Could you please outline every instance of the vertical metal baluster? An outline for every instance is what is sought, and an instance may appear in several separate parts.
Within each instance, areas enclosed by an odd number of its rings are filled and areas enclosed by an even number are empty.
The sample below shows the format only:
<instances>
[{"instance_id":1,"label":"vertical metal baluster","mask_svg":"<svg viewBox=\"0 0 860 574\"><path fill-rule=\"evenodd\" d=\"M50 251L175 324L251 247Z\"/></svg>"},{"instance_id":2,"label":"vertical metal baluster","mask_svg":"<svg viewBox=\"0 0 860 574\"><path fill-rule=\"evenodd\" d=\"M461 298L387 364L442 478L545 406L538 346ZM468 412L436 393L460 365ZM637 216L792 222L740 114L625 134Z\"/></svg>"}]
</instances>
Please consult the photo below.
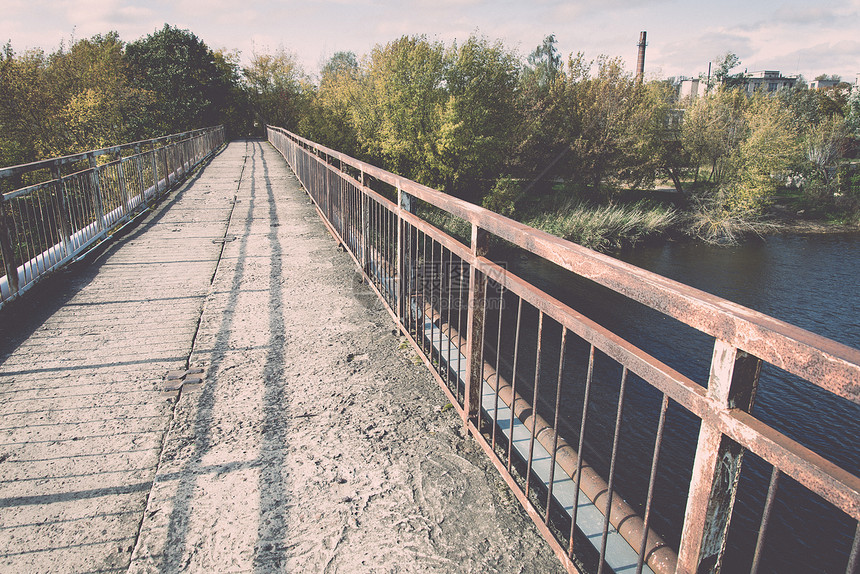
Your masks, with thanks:
<instances>
[{"instance_id":1,"label":"vertical metal baluster","mask_svg":"<svg viewBox=\"0 0 860 574\"><path fill-rule=\"evenodd\" d=\"M165 182L164 193L170 188L170 169L168 161L168 148L165 142L165 145L162 145L159 149L160 152L164 170L164 178Z\"/></svg>"},{"instance_id":2,"label":"vertical metal baluster","mask_svg":"<svg viewBox=\"0 0 860 574\"><path fill-rule=\"evenodd\" d=\"M75 251L87 241L88 237L84 230L90 222L90 218L89 209L87 201L88 195L85 189L85 181L81 176L77 176L73 181L77 210L77 222L72 222L72 229L77 230L78 239L73 241Z\"/></svg>"},{"instance_id":3,"label":"vertical metal baluster","mask_svg":"<svg viewBox=\"0 0 860 574\"><path fill-rule=\"evenodd\" d=\"M27 234L27 228L24 221L26 214L27 205L25 204L26 198L18 197L13 200L11 212L13 233L13 236L18 238L18 250L19 262L22 268L21 276L24 280L24 284L28 283L26 262L30 260L30 240ZM19 275L16 268L14 275L18 277Z\"/></svg>"},{"instance_id":4,"label":"vertical metal baluster","mask_svg":"<svg viewBox=\"0 0 860 574\"><path fill-rule=\"evenodd\" d=\"M26 210L27 220L25 228L31 230L28 243L28 257L25 263L25 276L29 269L29 276L28 283L34 281L38 276L38 269L39 261L38 257L41 253L40 244L45 243L44 230L45 226L37 223L38 216L37 209L41 212L41 201L37 193L28 203L28 209Z\"/></svg>"},{"instance_id":5,"label":"vertical metal baluster","mask_svg":"<svg viewBox=\"0 0 860 574\"><path fill-rule=\"evenodd\" d=\"M427 277L429 265L427 257L427 242L428 238L426 234L423 234L422 249L422 254L421 258L423 262L422 267L422 293L421 314L422 318L421 331L421 339L422 349L425 355L429 357L433 353L427 350L427 339L426 334L428 317L427 316ZM432 284L431 289L432 292Z\"/></svg>"},{"instance_id":6,"label":"vertical metal baluster","mask_svg":"<svg viewBox=\"0 0 860 574\"><path fill-rule=\"evenodd\" d=\"M611 508L614 492L614 487L615 471L617 459L617 453L620 436L623 412L624 397L628 375L627 366L623 367L618 403L609 474L607 490L607 498L599 563L598 568L598 574L602 574L606 553L606 549L610 524L611 512Z\"/></svg>"},{"instance_id":7,"label":"vertical metal baluster","mask_svg":"<svg viewBox=\"0 0 860 574\"><path fill-rule=\"evenodd\" d=\"M63 257L69 257L73 251L73 247L71 244L72 229L70 224L65 185L59 165L55 164L52 168L52 175L55 182L54 186L56 195L57 213L57 220L60 225L60 231L63 248Z\"/></svg>"},{"instance_id":8,"label":"vertical metal baluster","mask_svg":"<svg viewBox=\"0 0 860 574\"><path fill-rule=\"evenodd\" d=\"M392 209L388 209L388 216L389 252L389 284L388 282L389 295L392 309L395 309L396 315L399 308L399 292L397 289L397 269L398 237L397 233L398 225L396 214Z\"/></svg>"},{"instance_id":9,"label":"vertical metal baluster","mask_svg":"<svg viewBox=\"0 0 860 574\"><path fill-rule=\"evenodd\" d=\"M438 299L439 305L438 313L439 319L438 353L439 375L444 378L445 377L442 370L442 362L443 336L442 327L444 323L443 316L444 305L443 304L443 296L446 279L450 289L450 277L444 267L444 247L440 242L439 259L439 279L438 283L439 287ZM448 370L446 365L445 371Z\"/></svg>"},{"instance_id":10,"label":"vertical metal baluster","mask_svg":"<svg viewBox=\"0 0 860 574\"><path fill-rule=\"evenodd\" d=\"M32 221L28 222L34 232L34 243L33 254L30 260L30 269L33 279L37 278L47 270L46 265L45 252L50 244L49 237L49 230L45 216L46 210L44 204L44 198L37 193L33 195L32 212Z\"/></svg>"},{"instance_id":11,"label":"vertical metal baluster","mask_svg":"<svg viewBox=\"0 0 860 574\"><path fill-rule=\"evenodd\" d=\"M553 432L553 444L550 467L550 473L546 505L545 524L549 524L552 498L553 492L559 433L560 403L561 392L564 368L564 362L566 346L567 328L562 324L561 329L562 333L561 338L556 393L556 397L554 409Z\"/></svg>"},{"instance_id":12,"label":"vertical metal baluster","mask_svg":"<svg viewBox=\"0 0 860 574\"><path fill-rule=\"evenodd\" d=\"M436 244L435 240L431 239L430 244L430 266L431 271L430 296L430 303L429 307L430 315L430 326L429 351L429 357L432 365L435 337L436 313L436 299L438 296L436 293L437 284L441 279L441 271L437 273L436 262L437 264L435 248ZM425 304L425 309L428 307Z\"/></svg>"},{"instance_id":13,"label":"vertical metal baluster","mask_svg":"<svg viewBox=\"0 0 860 574\"><path fill-rule=\"evenodd\" d=\"M584 446L584 440L589 402L591 385L593 377L593 369L594 365L595 349L593 344L590 345L589 359L584 396L577 455L577 466L575 484L574 498L572 512L568 554L571 558L573 555L573 550L578 509L578 503L580 492L580 483L583 463L582 460L582 453Z\"/></svg>"},{"instance_id":14,"label":"vertical metal baluster","mask_svg":"<svg viewBox=\"0 0 860 574\"><path fill-rule=\"evenodd\" d=\"M509 474L511 472L512 464L514 427L516 396L517 368L518 351L521 322L522 302L522 298L519 296L513 359L513 371L511 383L512 387L512 398L510 407L511 411L509 425L509 432L507 470Z\"/></svg>"},{"instance_id":15,"label":"vertical metal baluster","mask_svg":"<svg viewBox=\"0 0 860 574\"><path fill-rule=\"evenodd\" d=\"M420 349L423 349L423 344L419 332L423 314L421 310L423 291L423 281L421 277L423 273L421 266L420 233L417 225L414 229L414 267L413 271L414 275L414 281L412 287L412 297L414 303L410 302L414 307L413 313L414 331L414 339Z\"/></svg>"},{"instance_id":16,"label":"vertical metal baluster","mask_svg":"<svg viewBox=\"0 0 860 574\"><path fill-rule=\"evenodd\" d=\"M19 241L19 254L21 261L23 279L25 285L32 281L28 277L29 262L32 257L30 247L32 236L32 231L28 237L27 230L32 228L29 222L29 216L27 215L28 205L28 199L25 195L24 197L19 197L14 200L17 207L18 216L17 221L14 217L14 210L13 213L13 221L16 221L15 225L16 230L20 229L20 233L15 234L24 241ZM23 242L23 248L20 247Z\"/></svg>"},{"instance_id":17,"label":"vertical metal baluster","mask_svg":"<svg viewBox=\"0 0 860 574\"><path fill-rule=\"evenodd\" d=\"M646 558L647 542L650 525L651 512L654 488L664 430L665 419L668 407L668 396L664 393L662 397L660 412L654 445L650 475L645 508L642 541L640 545L636 574L641 574Z\"/></svg>"},{"instance_id":18,"label":"vertical metal baluster","mask_svg":"<svg viewBox=\"0 0 860 574\"><path fill-rule=\"evenodd\" d=\"M860 521L858 521L855 531L855 535L854 540L846 568L846 574L857 574L860 564Z\"/></svg>"},{"instance_id":19,"label":"vertical metal baluster","mask_svg":"<svg viewBox=\"0 0 860 574\"><path fill-rule=\"evenodd\" d=\"M448 268L449 282L447 306L447 310L448 340L446 358L446 384L451 388L451 383L453 371L451 360L451 353L454 344L452 326L452 308L454 285L455 287L454 278L453 253L449 249ZM459 388L459 373L455 378L454 384ZM459 276L457 279L457 285L459 285ZM456 331L459 333L459 324Z\"/></svg>"},{"instance_id":20,"label":"vertical metal baluster","mask_svg":"<svg viewBox=\"0 0 860 574\"><path fill-rule=\"evenodd\" d=\"M481 354L481 358L479 368L479 385L477 417L477 428L479 433L481 432L482 414L484 410L482 405L483 385L485 378L484 374L486 362L484 356L484 344L486 332L486 320L481 320ZM485 274L481 274L484 283L483 290L484 295L483 300L483 307L482 316L486 318L487 306L487 299L486 295L489 284L489 277Z\"/></svg>"},{"instance_id":21,"label":"vertical metal baluster","mask_svg":"<svg viewBox=\"0 0 860 574\"><path fill-rule=\"evenodd\" d=\"M537 343L535 365L535 374L532 405L532 425L527 466L527 470L525 480L525 491L526 497L528 497L530 486L530 474L532 469L534 445L537 427L536 421L537 415L537 403L540 373L540 368L542 348L542 334L544 314L540 310L539 315L537 338Z\"/></svg>"},{"instance_id":22,"label":"vertical metal baluster","mask_svg":"<svg viewBox=\"0 0 860 574\"><path fill-rule=\"evenodd\" d=\"M502 352L501 343L503 311L504 307L503 301L505 288L500 283L499 288L499 300L496 353L495 368L496 378L495 385L494 408L493 420L494 422L492 430L491 445L494 451L496 446L496 436L499 425L498 416L499 405L500 375L499 371L500 365L500 359Z\"/></svg>"},{"instance_id":23,"label":"vertical metal baluster","mask_svg":"<svg viewBox=\"0 0 860 574\"><path fill-rule=\"evenodd\" d=\"M45 198L45 211L53 216L54 225L46 229L49 236L49 241L47 244L48 253L46 259L46 267L49 268L62 259L62 247L55 250L53 246L62 245L61 234L59 220L59 211L56 197L52 195Z\"/></svg>"},{"instance_id":24,"label":"vertical metal baluster","mask_svg":"<svg viewBox=\"0 0 860 574\"><path fill-rule=\"evenodd\" d=\"M159 189L158 162L158 158L157 147L155 141L150 141L150 157L152 174L153 182L153 196L157 196Z\"/></svg>"},{"instance_id":25,"label":"vertical metal baluster","mask_svg":"<svg viewBox=\"0 0 860 574\"><path fill-rule=\"evenodd\" d=\"M751 567L750 574L756 574L760 566L761 557L763 550L770 518L772 511L781 471L775 466L773 468L759 530L759 534L754 554L753 562Z\"/></svg>"},{"instance_id":26,"label":"vertical metal baluster","mask_svg":"<svg viewBox=\"0 0 860 574\"><path fill-rule=\"evenodd\" d=\"M465 262L460 258L459 267L460 277L461 279L458 290L458 300L460 303L458 306L458 322L457 357L458 389L457 396L460 396L459 391L461 387L459 383L462 370L462 361L464 357L465 349L465 338L469 334L462 328L463 322L463 307L465 307L468 314L468 295L467 293L464 306L464 289L466 289L465 283L462 279L466 276L464 269ZM462 385L463 393L463 398L465 401L465 387L466 381L465 377L469 375L465 372ZM471 291L471 284L467 288Z\"/></svg>"},{"instance_id":27,"label":"vertical metal baluster","mask_svg":"<svg viewBox=\"0 0 860 574\"><path fill-rule=\"evenodd\" d=\"M441 263L442 259L443 246L439 243L439 258L437 262L435 248L436 243L434 240L433 255L434 261L433 263L434 275L437 271L437 264L438 262L438 275L434 282L437 292L432 299L433 304L432 308L434 314L438 313L438 336L439 345L437 354L440 374L441 374L441 349L442 335L441 331L442 323L442 304L441 306L442 291L444 284L444 270ZM436 310L436 303L438 303L438 310Z\"/></svg>"}]
</instances>

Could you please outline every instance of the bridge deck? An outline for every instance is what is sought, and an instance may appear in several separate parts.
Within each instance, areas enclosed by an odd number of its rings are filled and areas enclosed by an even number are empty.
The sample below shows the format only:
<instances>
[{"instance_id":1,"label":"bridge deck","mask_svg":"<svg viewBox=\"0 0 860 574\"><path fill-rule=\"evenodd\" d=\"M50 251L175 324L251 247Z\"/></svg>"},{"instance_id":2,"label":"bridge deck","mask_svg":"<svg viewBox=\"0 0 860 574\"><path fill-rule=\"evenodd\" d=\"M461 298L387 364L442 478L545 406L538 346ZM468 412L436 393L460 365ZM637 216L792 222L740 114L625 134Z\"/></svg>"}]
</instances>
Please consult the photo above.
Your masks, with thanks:
<instances>
[{"instance_id":1,"label":"bridge deck","mask_svg":"<svg viewBox=\"0 0 860 574\"><path fill-rule=\"evenodd\" d=\"M0 312L0 570L22 572L324 571L363 572L457 571L552 572L562 568L473 442L461 438L459 421L424 368L401 346L389 318L357 277L351 261L334 244L283 159L265 142L234 142L132 230ZM202 384L194 385L189 373L179 393L166 392L169 372L201 368Z\"/></svg>"}]
</instances>

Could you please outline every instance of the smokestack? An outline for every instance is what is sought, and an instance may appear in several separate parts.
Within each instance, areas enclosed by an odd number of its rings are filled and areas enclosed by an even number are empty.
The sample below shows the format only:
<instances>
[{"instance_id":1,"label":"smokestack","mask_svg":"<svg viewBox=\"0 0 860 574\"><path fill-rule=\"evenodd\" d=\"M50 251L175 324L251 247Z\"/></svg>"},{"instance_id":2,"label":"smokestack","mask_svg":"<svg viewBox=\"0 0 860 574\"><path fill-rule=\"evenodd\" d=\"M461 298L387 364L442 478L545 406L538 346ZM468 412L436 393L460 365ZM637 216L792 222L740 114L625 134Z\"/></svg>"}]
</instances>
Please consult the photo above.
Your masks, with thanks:
<instances>
[{"instance_id":1,"label":"smokestack","mask_svg":"<svg viewBox=\"0 0 860 574\"><path fill-rule=\"evenodd\" d=\"M636 80L641 83L643 81L644 77L645 49L647 44L646 41L647 32L643 30L640 34L640 38L638 46L638 56L636 74Z\"/></svg>"}]
</instances>

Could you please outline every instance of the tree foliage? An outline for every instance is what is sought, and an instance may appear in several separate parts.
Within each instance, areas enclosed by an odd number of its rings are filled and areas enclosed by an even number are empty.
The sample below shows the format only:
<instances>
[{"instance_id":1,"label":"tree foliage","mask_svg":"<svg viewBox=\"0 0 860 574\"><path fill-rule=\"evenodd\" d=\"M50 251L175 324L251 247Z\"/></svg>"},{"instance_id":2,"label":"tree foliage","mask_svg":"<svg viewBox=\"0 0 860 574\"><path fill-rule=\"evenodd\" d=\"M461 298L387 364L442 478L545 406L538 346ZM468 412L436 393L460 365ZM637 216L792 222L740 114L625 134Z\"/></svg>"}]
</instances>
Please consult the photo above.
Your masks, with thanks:
<instances>
[{"instance_id":1,"label":"tree foliage","mask_svg":"<svg viewBox=\"0 0 860 574\"><path fill-rule=\"evenodd\" d=\"M152 96L144 107L147 125L162 133L193 129L220 123L222 113L227 106L226 96L229 92L229 83L219 69L215 54L194 33L164 24L164 28L127 45L126 52L132 82Z\"/></svg>"},{"instance_id":2,"label":"tree foliage","mask_svg":"<svg viewBox=\"0 0 860 574\"><path fill-rule=\"evenodd\" d=\"M647 189L663 178L686 195L693 189L701 201L733 218L763 211L788 174L826 190L830 199L838 195L833 166L860 136L860 93L842 84L817 90L800 87L770 95L746 93L738 55L728 51L717 59L711 88L704 97L678 102L676 86L670 81L637 82L620 59L575 53L562 58L554 35L549 35L526 57L478 34L451 45L422 36L405 36L376 47L365 57L340 51L324 63L315 81L304 71L294 55L284 49L251 54L244 66L238 52L214 51L192 32L168 25L127 45L113 32L63 45L50 55L36 49L17 55L8 43L0 55L0 158L7 165L225 122L230 136L262 135L266 123L275 124L428 185L513 214L524 197L532 204L547 200L552 182L565 181L566 194L612 199L616 190Z\"/></svg>"},{"instance_id":3,"label":"tree foliage","mask_svg":"<svg viewBox=\"0 0 860 574\"><path fill-rule=\"evenodd\" d=\"M274 54L258 53L253 54L250 65L242 70L248 86L251 106L258 122L263 125L268 124L276 125L292 130L296 129L305 110L306 95L308 82L303 71L297 62L295 56L281 47Z\"/></svg>"}]
</instances>

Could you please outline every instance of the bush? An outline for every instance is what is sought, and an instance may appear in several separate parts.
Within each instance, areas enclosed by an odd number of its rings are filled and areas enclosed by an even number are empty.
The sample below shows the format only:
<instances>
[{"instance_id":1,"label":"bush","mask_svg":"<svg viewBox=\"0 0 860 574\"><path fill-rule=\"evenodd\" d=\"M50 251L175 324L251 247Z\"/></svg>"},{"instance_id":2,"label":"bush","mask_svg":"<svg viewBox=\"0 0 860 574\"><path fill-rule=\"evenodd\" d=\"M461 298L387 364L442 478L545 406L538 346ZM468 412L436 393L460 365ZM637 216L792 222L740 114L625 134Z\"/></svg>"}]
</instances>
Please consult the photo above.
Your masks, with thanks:
<instances>
[{"instance_id":1,"label":"bush","mask_svg":"<svg viewBox=\"0 0 860 574\"><path fill-rule=\"evenodd\" d=\"M603 251L619 248L626 244L633 244L647 237L662 233L677 220L677 213L673 208L641 202L629 205L606 205L597 207L584 203L569 202L565 207L553 212L542 214L524 222L529 225L592 249Z\"/></svg>"},{"instance_id":2,"label":"bush","mask_svg":"<svg viewBox=\"0 0 860 574\"><path fill-rule=\"evenodd\" d=\"M508 217L514 216L515 208L515 204L521 193L521 182L510 177L500 177L496 182L493 188L482 200L482 206L487 209Z\"/></svg>"},{"instance_id":3,"label":"bush","mask_svg":"<svg viewBox=\"0 0 860 574\"><path fill-rule=\"evenodd\" d=\"M725 201L721 193L714 197L698 201L692 209L686 219L686 231L688 235L712 244L731 245L739 243L742 238L752 235L760 235L769 226L762 221L757 211L751 210L745 211L727 208Z\"/></svg>"}]
</instances>

